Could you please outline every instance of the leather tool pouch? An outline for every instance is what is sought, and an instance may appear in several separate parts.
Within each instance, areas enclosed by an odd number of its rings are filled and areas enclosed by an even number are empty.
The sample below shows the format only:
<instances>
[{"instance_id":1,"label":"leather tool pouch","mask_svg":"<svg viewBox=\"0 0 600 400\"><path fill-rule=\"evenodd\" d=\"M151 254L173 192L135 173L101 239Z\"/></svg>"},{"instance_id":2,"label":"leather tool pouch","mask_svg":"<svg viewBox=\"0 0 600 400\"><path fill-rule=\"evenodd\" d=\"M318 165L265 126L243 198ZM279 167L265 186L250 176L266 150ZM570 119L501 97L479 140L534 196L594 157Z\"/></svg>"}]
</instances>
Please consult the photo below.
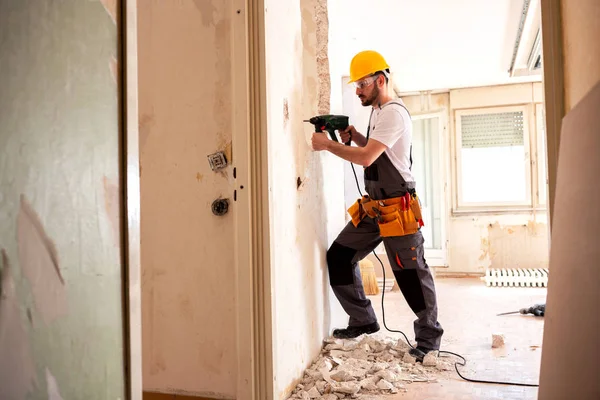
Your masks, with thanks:
<instances>
[{"instance_id":1,"label":"leather tool pouch","mask_svg":"<svg viewBox=\"0 0 600 400\"><path fill-rule=\"evenodd\" d=\"M416 233L422 224L420 204L416 195L412 196L406 196L383 200L371 200L367 195L357 201L347 210L356 228L365 216L376 219L382 237L390 237L407 235Z\"/></svg>"},{"instance_id":2,"label":"leather tool pouch","mask_svg":"<svg viewBox=\"0 0 600 400\"><path fill-rule=\"evenodd\" d=\"M418 199L409 195L404 196L383 201L385 205L379 207L380 216L378 223L381 237L389 237L409 235L418 232L420 226L419 221L413 210L417 209L420 216L420 208L418 204ZM417 203L415 207L414 203Z\"/></svg>"},{"instance_id":3,"label":"leather tool pouch","mask_svg":"<svg viewBox=\"0 0 600 400\"><path fill-rule=\"evenodd\" d=\"M406 234L404 228L402 218L399 212L397 210L386 214L382 214L378 222L381 237L385 237L402 236Z\"/></svg>"},{"instance_id":4,"label":"leather tool pouch","mask_svg":"<svg viewBox=\"0 0 600 400\"><path fill-rule=\"evenodd\" d=\"M360 199L359 199L347 210L352 220L353 225L357 228L358 225L364 217L362 207L360 203Z\"/></svg>"}]
</instances>

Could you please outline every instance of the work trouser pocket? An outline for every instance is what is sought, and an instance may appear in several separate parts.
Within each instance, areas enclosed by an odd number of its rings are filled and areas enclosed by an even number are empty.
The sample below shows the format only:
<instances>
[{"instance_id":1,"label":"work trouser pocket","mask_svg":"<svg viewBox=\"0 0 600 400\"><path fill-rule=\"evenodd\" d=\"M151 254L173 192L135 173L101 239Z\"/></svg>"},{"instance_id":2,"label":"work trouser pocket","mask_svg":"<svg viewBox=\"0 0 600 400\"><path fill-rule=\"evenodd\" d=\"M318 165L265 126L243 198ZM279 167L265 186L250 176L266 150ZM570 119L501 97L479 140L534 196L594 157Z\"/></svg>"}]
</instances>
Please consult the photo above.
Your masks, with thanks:
<instances>
[{"instance_id":1,"label":"work trouser pocket","mask_svg":"<svg viewBox=\"0 0 600 400\"><path fill-rule=\"evenodd\" d=\"M421 233L411 235L407 235L395 238L388 238L384 240L384 245L391 265L393 269L416 269L425 265L423 242L424 244L424 239Z\"/></svg>"}]
</instances>

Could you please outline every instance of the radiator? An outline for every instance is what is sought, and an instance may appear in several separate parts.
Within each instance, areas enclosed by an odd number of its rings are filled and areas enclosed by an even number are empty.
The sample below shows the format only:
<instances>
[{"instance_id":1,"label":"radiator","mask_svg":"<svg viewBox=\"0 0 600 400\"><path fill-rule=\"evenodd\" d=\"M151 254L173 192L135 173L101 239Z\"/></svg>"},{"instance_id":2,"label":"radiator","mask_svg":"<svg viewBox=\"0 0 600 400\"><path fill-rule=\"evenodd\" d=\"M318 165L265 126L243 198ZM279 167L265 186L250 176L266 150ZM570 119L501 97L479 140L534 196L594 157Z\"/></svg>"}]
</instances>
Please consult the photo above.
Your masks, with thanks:
<instances>
[{"instance_id":1,"label":"radiator","mask_svg":"<svg viewBox=\"0 0 600 400\"><path fill-rule=\"evenodd\" d=\"M510 269L488 268L484 277L480 278L485 281L487 286L507 286L530 287L547 287L548 281L548 269L537 269L533 268L527 269L518 268Z\"/></svg>"}]
</instances>

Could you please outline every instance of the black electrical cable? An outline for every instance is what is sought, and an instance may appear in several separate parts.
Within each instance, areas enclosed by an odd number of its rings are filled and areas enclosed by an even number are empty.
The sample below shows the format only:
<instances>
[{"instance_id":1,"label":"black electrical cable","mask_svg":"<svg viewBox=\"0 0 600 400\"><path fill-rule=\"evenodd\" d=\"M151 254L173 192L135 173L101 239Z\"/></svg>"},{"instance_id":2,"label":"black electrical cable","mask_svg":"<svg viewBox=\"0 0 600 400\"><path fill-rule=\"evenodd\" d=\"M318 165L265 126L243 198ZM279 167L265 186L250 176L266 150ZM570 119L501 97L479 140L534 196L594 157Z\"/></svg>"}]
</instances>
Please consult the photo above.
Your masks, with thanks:
<instances>
[{"instance_id":1,"label":"black electrical cable","mask_svg":"<svg viewBox=\"0 0 600 400\"><path fill-rule=\"evenodd\" d=\"M539 387L539 384L518 383L497 381L490 381L473 379L464 377L460 372L457 365L466 366L466 359L462 355L448 351L439 350L437 354L447 354L452 355L461 359L463 363L457 362L454 363L455 369L460 378L466 381L477 383L481 383L505 385L515 386L534 387ZM383 263L373 249L372 253L380 263L383 273L383 285L381 301L382 317L384 327L390 332L402 334L408 345L413 349L415 348L410 342L408 338L404 332L397 330L393 330L388 327L385 320L384 298L385 294L385 269ZM358 180L357 175L353 163L350 163L353 171L358 191L362 199L363 195Z\"/></svg>"}]
</instances>

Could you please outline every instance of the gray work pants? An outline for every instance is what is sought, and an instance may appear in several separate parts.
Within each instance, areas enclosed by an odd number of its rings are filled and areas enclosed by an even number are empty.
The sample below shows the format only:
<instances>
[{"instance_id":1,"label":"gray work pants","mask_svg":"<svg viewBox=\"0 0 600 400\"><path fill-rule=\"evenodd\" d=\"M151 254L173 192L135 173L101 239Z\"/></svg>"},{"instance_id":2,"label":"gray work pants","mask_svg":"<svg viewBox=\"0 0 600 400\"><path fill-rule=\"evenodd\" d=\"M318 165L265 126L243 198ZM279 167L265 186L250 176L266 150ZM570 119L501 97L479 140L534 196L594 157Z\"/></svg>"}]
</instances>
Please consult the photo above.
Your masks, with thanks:
<instances>
[{"instance_id":1,"label":"gray work pants","mask_svg":"<svg viewBox=\"0 0 600 400\"><path fill-rule=\"evenodd\" d=\"M420 231L415 234L395 237L381 237L375 220L365 217L356 228L350 221L338 236L328 251L327 255L330 283L334 293L349 316L349 326L360 326L373 323L377 320L370 301L366 298L363 287L358 262L364 258L383 241L394 276L405 299L417 318L414 322L416 345L435 350L439 349L443 329L437 320L438 309L433 277L424 257L423 237Z\"/></svg>"}]
</instances>

